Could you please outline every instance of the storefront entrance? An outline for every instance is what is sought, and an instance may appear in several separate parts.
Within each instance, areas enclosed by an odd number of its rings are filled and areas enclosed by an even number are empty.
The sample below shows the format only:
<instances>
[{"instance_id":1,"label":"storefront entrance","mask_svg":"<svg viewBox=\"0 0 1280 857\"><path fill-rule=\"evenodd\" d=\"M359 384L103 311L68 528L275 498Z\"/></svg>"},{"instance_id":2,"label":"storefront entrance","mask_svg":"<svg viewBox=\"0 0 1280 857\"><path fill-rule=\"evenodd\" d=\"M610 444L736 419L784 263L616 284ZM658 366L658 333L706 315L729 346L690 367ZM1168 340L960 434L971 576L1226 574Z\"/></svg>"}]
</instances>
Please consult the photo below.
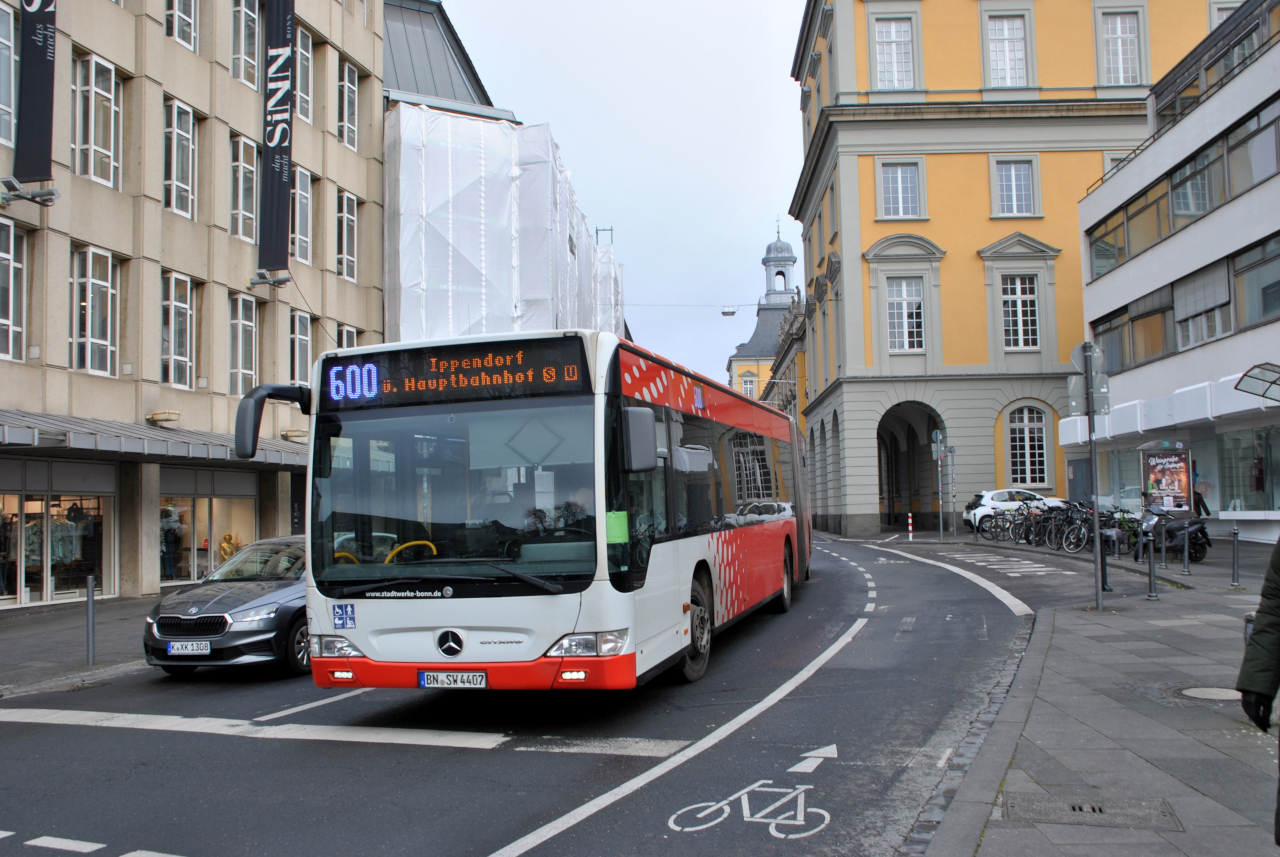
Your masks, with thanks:
<instances>
[{"instance_id":1,"label":"storefront entrance","mask_svg":"<svg viewBox=\"0 0 1280 857\"><path fill-rule=\"evenodd\" d=\"M159 515L160 581L162 585L187 583L204 577L257 538L257 475L251 472L224 472L165 467L160 470L161 491Z\"/></svg>"}]
</instances>

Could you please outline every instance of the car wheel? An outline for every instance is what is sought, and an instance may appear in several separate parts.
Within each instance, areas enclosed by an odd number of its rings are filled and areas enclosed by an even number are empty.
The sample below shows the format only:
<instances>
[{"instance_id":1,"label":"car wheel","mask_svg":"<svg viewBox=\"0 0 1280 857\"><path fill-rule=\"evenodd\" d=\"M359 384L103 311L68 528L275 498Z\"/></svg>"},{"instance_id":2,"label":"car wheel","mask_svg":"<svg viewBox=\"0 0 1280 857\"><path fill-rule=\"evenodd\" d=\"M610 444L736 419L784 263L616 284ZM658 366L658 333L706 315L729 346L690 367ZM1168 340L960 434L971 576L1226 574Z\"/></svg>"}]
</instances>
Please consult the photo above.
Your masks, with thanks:
<instances>
[{"instance_id":1,"label":"car wheel","mask_svg":"<svg viewBox=\"0 0 1280 857\"><path fill-rule=\"evenodd\" d=\"M711 641L712 614L709 599L700 582L695 578L692 583L690 599L690 646L680 664L681 673L685 681L692 683L698 680L705 674L709 660Z\"/></svg>"},{"instance_id":2,"label":"car wheel","mask_svg":"<svg viewBox=\"0 0 1280 857\"><path fill-rule=\"evenodd\" d=\"M793 562L791 545L787 543L784 547L784 563L782 592L774 599L773 606L774 612L782 614L790 611L792 599L793 581Z\"/></svg>"},{"instance_id":3,"label":"car wheel","mask_svg":"<svg viewBox=\"0 0 1280 857\"><path fill-rule=\"evenodd\" d=\"M197 666L181 665L161 665L161 669L170 676L177 678L184 678L189 677L194 674L197 669Z\"/></svg>"},{"instance_id":4,"label":"car wheel","mask_svg":"<svg viewBox=\"0 0 1280 857\"><path fill-rule=\"evenodd\" d=\"M286 646L285 663L289 670L296 675L303 675L310 674L311 670L309 647L309 636L305 613L304 611L290 624L286 639Z\"/></svg>"}]
</instances>

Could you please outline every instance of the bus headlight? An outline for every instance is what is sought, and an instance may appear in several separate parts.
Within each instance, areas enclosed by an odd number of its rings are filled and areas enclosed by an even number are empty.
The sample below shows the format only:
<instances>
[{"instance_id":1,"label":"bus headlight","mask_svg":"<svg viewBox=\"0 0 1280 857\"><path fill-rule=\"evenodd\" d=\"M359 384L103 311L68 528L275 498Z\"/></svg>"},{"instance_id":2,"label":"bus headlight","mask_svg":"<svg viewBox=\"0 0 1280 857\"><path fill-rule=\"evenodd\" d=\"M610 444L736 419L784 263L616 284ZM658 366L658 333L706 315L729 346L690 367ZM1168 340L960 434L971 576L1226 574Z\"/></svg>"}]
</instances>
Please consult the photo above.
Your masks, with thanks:
<instances>
[{"instance_id":1,"label":"bus headlight","mask_svg":"<svg viewBox=\"0 0 1280 857\"><path fill-rule=\"evenodd\" d=\"M554 657L609 656L621 654L625 648L628 637L628 629L622 629L591 634L572 634L564 636L548 650L547 656Z\"/></svg>"},{"instance_id":2,"label":"bus headlight","mask_svg":"<svg viewBox=\"0 0 1280 857\"><path fill-rule=\"evenodd\" d=\"M349 641L345 638L340 636L330 636L314 635L309 638L309 648L311 657L315 658L320 657L326 658L337 657L364 657L363 653Z\"/></svg>"}]
</instances>

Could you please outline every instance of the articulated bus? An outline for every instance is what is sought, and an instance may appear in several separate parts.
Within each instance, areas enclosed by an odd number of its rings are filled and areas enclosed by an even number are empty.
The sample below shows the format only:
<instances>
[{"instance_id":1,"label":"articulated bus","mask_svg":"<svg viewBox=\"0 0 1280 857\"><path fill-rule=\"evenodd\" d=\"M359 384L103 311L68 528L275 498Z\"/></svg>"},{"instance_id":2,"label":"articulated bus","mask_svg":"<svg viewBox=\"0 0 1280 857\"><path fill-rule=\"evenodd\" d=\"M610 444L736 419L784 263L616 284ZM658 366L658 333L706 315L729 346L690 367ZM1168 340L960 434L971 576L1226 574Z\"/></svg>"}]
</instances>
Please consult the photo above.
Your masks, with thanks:
<instances>
[{"instance_id":1,"label":"articulated bus","mask_svg":"<svg viewBox=\"0 0 1280 857\"><path fill-rule=\"evenodd\" d=\"M248 393L237 414L237 456L253 458L265 399L294 400L310 415L307 606L314 681L318 686L529 689L627 689L671 668L693 682L707 669L713 635L762 605L789 610L793 587L807 577L810 545L801 436L789 417L606 332L554 331L367 347L324 353L313 367L310 388L266 384Z\"/></svg>"}]
</instances>

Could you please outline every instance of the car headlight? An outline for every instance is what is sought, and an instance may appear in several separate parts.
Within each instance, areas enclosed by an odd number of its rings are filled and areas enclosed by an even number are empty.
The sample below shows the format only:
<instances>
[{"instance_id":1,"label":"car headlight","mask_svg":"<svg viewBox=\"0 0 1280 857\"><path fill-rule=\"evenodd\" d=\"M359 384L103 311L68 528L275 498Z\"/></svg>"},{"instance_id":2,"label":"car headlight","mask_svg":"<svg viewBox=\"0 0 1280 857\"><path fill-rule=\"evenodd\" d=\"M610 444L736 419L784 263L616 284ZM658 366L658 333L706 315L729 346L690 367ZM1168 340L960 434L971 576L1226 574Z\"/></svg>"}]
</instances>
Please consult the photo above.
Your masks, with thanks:
<instances>
[{"instance_id":1,"label":"car headlight","mask_svg":"<svg viewBox=\"0 0 1280 857\"><path fill-rule=\"evenodd\" d=\"M547 656L556 657L607 656L622 654L628 638L627 628L591 634L572 634L564 636L548 650Z\"/></svg>"},{"instance_id":2,"label":"car headlight","mask_svg":"<svg viewBox=\"0 0 1280 857\"><path fill-rule=\"evenodd\" d=\"M275 617L280 607L279 603L275 603L244 610L230 614L232 621L236 623L240 623L261 622Z\"/></svg>"},{"instance_id":3,"label":"car headlight","mask_svg":"<svg viewBox=\"0 0 1280 857\"><path fill-rule=\"evenodd\" d=\"M339 636L333 636L311 635L309 639L309 648L311 657L364 657L363 653L346 638Z\"/></svg>"}]
</instances>

